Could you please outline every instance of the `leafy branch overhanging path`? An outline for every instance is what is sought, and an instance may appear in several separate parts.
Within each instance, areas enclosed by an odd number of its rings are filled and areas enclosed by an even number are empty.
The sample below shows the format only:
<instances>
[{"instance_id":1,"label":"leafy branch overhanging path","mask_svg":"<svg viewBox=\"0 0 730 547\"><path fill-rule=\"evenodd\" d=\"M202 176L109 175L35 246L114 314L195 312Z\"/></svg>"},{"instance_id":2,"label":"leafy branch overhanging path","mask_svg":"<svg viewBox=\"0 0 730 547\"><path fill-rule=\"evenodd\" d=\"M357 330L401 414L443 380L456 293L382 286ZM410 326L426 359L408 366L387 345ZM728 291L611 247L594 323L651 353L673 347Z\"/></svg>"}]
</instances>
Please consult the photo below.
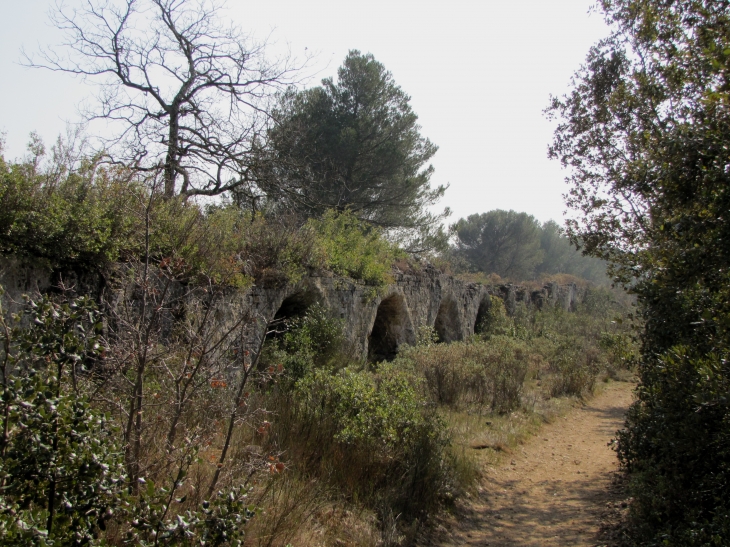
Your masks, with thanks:
<instances>
[{"instance_id":1,"label":"leafy branch overhanging path","mask_svg":"<svg viewBox=\"0 0 730 547\"><path fill-rule=\"evenodd\" d=\"M618 463L615 452L607 445L623 425L625 413L633 399L634 383L618 382L609 384L603 392L583 406L543 427L537 436L520 446L497 467L488 470L476 499L463 508L462 516L443 536L442 546L538 547L593 546L612 545L601 534L601 524L608 507L620 503L620 494L611 484Z\"/></svg>"}]
</instances>

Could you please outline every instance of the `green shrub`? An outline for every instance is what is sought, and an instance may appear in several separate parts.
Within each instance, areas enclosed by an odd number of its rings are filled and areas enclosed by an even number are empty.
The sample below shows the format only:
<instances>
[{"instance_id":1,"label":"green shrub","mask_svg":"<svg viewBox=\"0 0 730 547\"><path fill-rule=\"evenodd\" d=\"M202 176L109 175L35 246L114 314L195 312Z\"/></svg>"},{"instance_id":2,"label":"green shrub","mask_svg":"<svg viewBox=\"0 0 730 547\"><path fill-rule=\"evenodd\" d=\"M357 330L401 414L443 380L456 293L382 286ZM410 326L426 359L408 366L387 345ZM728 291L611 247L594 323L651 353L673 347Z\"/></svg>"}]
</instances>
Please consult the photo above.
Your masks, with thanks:
<instances>
[{"instance_id":1,"label":"green shrub","mask_svg":"<svg viewBox=\"0 0 730 547\"><path fill-rule=\"evenodd\" d=\"M529 366L529 352L524 342L505 336L492 336L488 342L478 340L415 347L408 349L394 361L394 366L400 366L425 379L425 385L429 398L436 404L459 408L464 408L470 405L485 406L496 412L507 412L519 406L523 385Z\"/></svg>"},{"instance_id":2,"label":"green shrub","mask_svg":"<svg viewBox=\"0 0 730 547\"><path fill-rule=\"evenodd\" d=\"M587 289L585 301L580 303L576 312L569 312L560 307L547 305L539 310L518 303L513 316L508 316L497 298L493 297L493 304L483 325L485 329L478 335L489 342L495 335L508 337L523 341L530 358L540 362L537 372L546 375L549 395L553 397L564 396L582 397L593 392L597 378L602 374L612 377L620 377L619 371L631 369L635 364L639 349L635 338L630 299L606 288L591 287Z\"/></svg>"},{"instance_id":3,"label":"green shrub","mask_svg":"<svg viewBox=\"0 0 730 547\"><path fill-rule=\"evenodd\" d=\"M113 261L151 260L155 264L165 260L174 266L176 276L182 279L245 286L253 280L259 283L278 285L298 282L309 270L327 268L339 274L377 286L390 282L392 265L403 253L385 239L381 230L357 219L352 213L327 212L320 220L311 219L304 227L294 218L253 215L229 203L204 207L192 200L166 199L122 168L103 168L97 158L85 159L70 167L58 162L41 169L42 147L36 142L39 156L29 163L7 163L0 157L0 253L46 259L52 267L97 269Z\"/></svg>"},{"instance_id":4,"label":"green shrub","mask_svg":"<svg viewBox=\"0 0 730 547\"><path fill-rule=\"evenodd\" d=\"M179 279L205 285L209 283L234 286L241 288L247 286L254 280L262 280L262 272L254 266L246 245L251 245L247 234L257 225L244 211L229 206L209 207L206 211L193 201L184 201L180 198L166 199L161 195L153 195L149 203L148 212L140 211L140 215L149 215L149 254L154 264L170 264L172 273ZM273 261L279 257L274 255Z\"/></svg>"},{"instance_id":5,"label":"green shrub","mask_svg":"<svg viewBox=\"0 0 730 547\"><path fill-rule=\"evenodd\" d=\"M0 501L0 545L37 545L38 538L66 545L95 544L99 530L112 515L115 507L121 504L124 485L124 471L117 431L104 416L93 410L85 400L69 392L53 393L57 378L48 370L27 369L22 376L9 383L3 391L2 402L9 410L6 419L11 431L7 443L3 446L0 473L3 490ZM50 503L54 509L53 516L48 509Z\"/></svg>"},{"instance_id":6,"label":"green shrub","mask_svg":"<svg viewBox=\"0 0 730 547\"><path fill-rule=\"evenodd\" d=\"M260 282L271 284L296 283L310 270L323 268L325 262L324 253L314 232L309 226L300 226L292 219L285 217L272 218L256 215L252 220L249 214L235 210L227 214L241 214L248 220L241 225L241 230L236 238L237 252L244 264L244 273Z\"/></svg>"},{"instance_id":7,"label":"green shrub","mask_svg":"<svg viewBox=\"0 0 730 547\"><path fill-rule=\"evenodd\" d=\"M549 381L550 388L549 392L551 397L568 396L582 397L593 393L597 377L602 367L601 355L597 347L585 343L578 338L564 340L555 346L551 353L549 370L552 374Z\"/></svg>"},{"instance_id":8,"label":"green shrub","mask_svg":"<svg viewBox=\"0 0 730 547\"><path fill-rule=\"evenodd\" d=\"M331 370L337 366L339 361L347 358L343 346L344 342L343 321L331 317L327 309L318 302L309 307L303 316L287 321L284 335L266 342L259 362L263 368L282 365L289 381L297 381L313 369L326 367Z\"/></svg>"},{"instance_id":9,"label":"green shrub","mask_svg":"<svg viewBox=\"0 0 730 547\"><path fill-rule=\"evenodd\" d=\"M118 441L118 432L106 416L95 410L76 389L78 376L84 372L86 365L100 357L102 350L98 342L99 317L91 303L86 298L60 305L46 298L37 303L29 302L30 328L3 328L4 347L0 403L3 435L0 444L0 545L98 545L98 534L122 502L125 479L122 454Z\"/></svg>"},{"instance_id":10,"label":"green shrub","mask_svg":"<svg viewBox=\"0 0 730 547\"><path fill-rule=\"evenodd\" d=\"M475 333L486 336L493 335L501 335L510 333L513 328L513 321L508 317L504 303L501 297L492 295L490 298L490 304L487 312L481 319L479 324L475 325Z\"/></svg>"},{"instance_id":11,"label":"green shrub","mask_svg":"<svg viewBox=\"0 0 730 547\"><path fill-rule=\"evenodd\" d=\"M248 503L248 489L236 487L216 493L211 500L202 502L199 507L179 513L170 506L185 503L184 497L175 499L174 492L182 486L185 481L185 473L180 473L171 488L156 487L152 481L147 482L146 487L138 496L128 515L129 527L124 539L125 543L141 547L241 547L244 536L244 526L255 514L255 508Z\"/></svg>"},{"instance_id":12,"label":"green shrub","mask_svg":"<svg viewBox=\"0 0 730 547\"><path fill-rule=\"evenodd\" d=\"M608 375L615 378L618 372L622 370L626 371L635 369L638 357L636 336L627 332L603 332L598 342L598 346L601 350L605 361L605 369Z\"/></svg>"},{"instance_id":13,"label":"green shrub","mask_svg":"<svg viewBox=\"0 0 730 547\"><path fill-rule=\"evenodd\" d=\"M272 441L288 453L302 473L314 473L338 486L352 499L380 510L385 507L411 518L438 505L452 488L445 430L433 409L420 399L408 375L392 367L377 375L364 371L344 370L334 375L323 369L313 371L298 382L294 391L280 398Z\"/></svg>"},{"instance_id":14,"label":"green shrub","mask_svg":"<svg viewBox=\"0 0 730 547\"><path fill-rule=\"evenodd\" d=\"M339 213L330 209L321 219L311 219L308 224L318 236L320 245L324 252L327 267L338 274L373 285L380 286L392 281L391 270L396 259L405 254L386 240L379 229L359 219L349 211Z\"/></svg>"},{"instance_id":15,"label":"green shrub","mask_svg":"<svg viewBox=\"0 0 730 547\"><path fill-rule=\"evenodd\" d=\"M117 259L126 252L140 248L141 220L132 213L140 187L124 180L121 173L102 169L93 160L85 161L76 172L63 171L46 174L38 172L32 164L8 164L0 158L0 201L3 205L0 215L0 253L45 258L54 266L94 268Z\"/></svg>"},{"instance_id":16,"label":"green shrub","mask_svg":"<svg viewBox=\"0 0 730 547\"><path fill-rule=\"evenodd\" d=\"M230 480L208 498L202 500L199 449L215 435L201 415L212 415L226 385L217 374L202 379L183 402L194 407L195 416L182 416L186 423L177 423L180 438L168 451L151 440L168 430L175 405L158 397L166 382L174 385L179 347L168 347L165 353L165 372L144 377L144 396L158 413L147 424L142 467L145 476L133 481L126 471L131 465L125 454L123 434L113 418L98 409L106 403L118 412L121 393L130 396L124 367L116 377L110 355L120 348L101 346L102 318L89 298L66 300L62 297L28 302L28 327L9 328L0 309L2 384L0 394L0 456L0 546L100 545L126 543L143 546L240 546L245 524L253 515L253 509L247 499L248 489ZM208 355L214 363L226 352L224 347L220 353ZM115 393L114 384L122 379L123 389ZM188 475L192 468L199 474L192 482ZM94 393L98 399L92 404L86 393ZM204 328L198 334L211 340ZM129 355L129 344L122 350Z\"/></svg>"},{"instance_id":17,"label":"green shrub","mask_svg":"<svg viewBox=\"0 0 730 547\"><path fill-rule=\"evenodd\" d=\"M671 545L701 546L726 544L725 538L730 537L730 506L727 495L730 478L730 421L728 417L730 374L727 352L712 353L698 356L695 348L677 346L651 361L645 357L640 366L642 384L638 391L638 400L631 408L627 417L627 427L619 433L618 454L622 463L630 473L630 490L635 500L631 508L638 537L644 539L648 545L661 545L662 536Z\"/></svg>"},{"instance_id":18,"label":"green shrub","mask_svg":"<svg viewBox=\"0 0 730 547\"><path fill-rule=\"evenodd\" d=\"M200 272L213 279L232 279L234 271L261 284L277 286L297 282L311 270L328 269L338 274L378 286L390 282L392 265L401 254L396 247L386 241L379 230L359 220L350 213L329 212L320 220L312 220L302 226L293 218L255 215L228 204L203 209L193 202L177 199L167 200L156 198L151 214L150 252L158 259L171 256L181 258L190 273Z\"/></svg>"},{"instance_id":19,"label":"green shrub","mask_svg":"<svg viewBox=\"0 0 730 547\"><path fill-rule=\"evenodd\" d=\"M320 304L316 303L309 308L302 317L296 318L290 322L290 330L284 335L283 346L286 352L291 355L303 352L310 356L313 367L321 368L330 365L336 357L342 357L344 338L343 328L344 324L341 320L332 318L326 308ZM308 371L302 370L297 373L291 368L287 368L290 374L293 374L296 379L301 378Z\"/></svg>"}]
</instances>

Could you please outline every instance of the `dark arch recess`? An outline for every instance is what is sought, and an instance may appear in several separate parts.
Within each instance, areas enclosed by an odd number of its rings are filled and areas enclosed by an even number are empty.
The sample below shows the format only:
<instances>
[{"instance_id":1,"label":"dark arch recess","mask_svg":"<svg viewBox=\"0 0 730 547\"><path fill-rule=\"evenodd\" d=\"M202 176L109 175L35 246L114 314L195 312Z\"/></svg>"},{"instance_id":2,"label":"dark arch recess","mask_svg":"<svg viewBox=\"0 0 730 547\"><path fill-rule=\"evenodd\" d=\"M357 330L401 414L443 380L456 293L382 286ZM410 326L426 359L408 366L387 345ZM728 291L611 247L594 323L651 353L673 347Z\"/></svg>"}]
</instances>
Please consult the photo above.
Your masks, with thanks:
<instances>
[{"instance_id":1,"label":"dark arch recess","mask_svg":"<svg viewBox=\"0 0 730 547\"><path fill-rule=\"evenodd\" d=\"M461 326L461 322L457 303L451 298L442 300L435 321L434 326L439 342L448 343L462 339Z\"/></svg>"},{"instance_id":2,"label":"dark arch recess","mask_svg":"<svg viewBox=\"0 0 730 547\"><path fill-rule=\"evenodd\" d=\"M488 295L481 300L478 310L474 326L474 334L482 334L487 326L486 322L488 318L489 311L491 303L490 296Z\"/></svg>"},{"instance_id":3,"label":"dark arch recess","mask_svg":"<svg viewBox=\"0 0 730 547\"><path fill-rule=\"evenodd\" d=\"M276 331L282 331L286 328L285 323L294 319L304 316L308 309L320 299L318 294L314 291L308 291L307 290L297 292L289 296L284 299L275 315L272 323L283 328L277 328Z\"/></svg>"},{"instance_id":4,"label":"dark arch recess","mask_svg":"<svg viewBox=\"0 0 730 547\"><path fill-rule=\"evenodd\" d=\"M401 344L415 344L415 337L402 296L398 295L393 295L383 300L379 305L371 332L368 338L368 358L369 362L389 361L395 358Z\"/></svg>"}]
</instances>

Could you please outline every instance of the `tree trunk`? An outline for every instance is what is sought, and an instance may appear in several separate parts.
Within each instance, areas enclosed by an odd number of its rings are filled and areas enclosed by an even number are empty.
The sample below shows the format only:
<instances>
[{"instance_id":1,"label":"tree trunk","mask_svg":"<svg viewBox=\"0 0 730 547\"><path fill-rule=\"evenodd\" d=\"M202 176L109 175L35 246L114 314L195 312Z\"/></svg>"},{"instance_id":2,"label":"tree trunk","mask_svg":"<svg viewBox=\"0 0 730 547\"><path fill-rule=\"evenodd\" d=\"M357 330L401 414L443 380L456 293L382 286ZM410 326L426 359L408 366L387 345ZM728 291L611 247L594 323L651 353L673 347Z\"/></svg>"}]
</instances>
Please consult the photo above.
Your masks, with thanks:
<instances>
[{"instance_id":1,"label":"tree trunk","mask_svg":"<svg viewBox=\"0 0 730 547\"><path fill-rule=\"evenodd\" d=\"M179 122L177 114L174 112L170 114L170 124L169 128L167 153L164 168L164 194L165 198L170 199L175 196L176 188L176 180L178 169L178 158Z\"/></svg>"}]
</instances>

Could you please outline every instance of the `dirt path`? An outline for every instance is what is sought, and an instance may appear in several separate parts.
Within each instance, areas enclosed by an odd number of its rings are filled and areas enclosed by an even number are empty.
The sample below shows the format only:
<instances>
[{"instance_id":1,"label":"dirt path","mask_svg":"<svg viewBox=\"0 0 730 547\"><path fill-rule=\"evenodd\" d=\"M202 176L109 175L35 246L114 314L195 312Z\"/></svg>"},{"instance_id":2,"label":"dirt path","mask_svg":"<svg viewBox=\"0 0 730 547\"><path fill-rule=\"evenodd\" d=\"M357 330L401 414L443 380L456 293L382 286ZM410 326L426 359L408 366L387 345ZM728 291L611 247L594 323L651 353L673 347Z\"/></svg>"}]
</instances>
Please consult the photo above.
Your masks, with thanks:
<instances>
[{"instance_id":1,"label":"dirt path","mask_svg":"<svg viewBox=\"0 0 730 547\"><path fill-rule=\"evenodd\" d=\"M616 454L607 446L616 431L622 426L625 412L632 400L633 383L613 383L585 406L576 408L567 415L542 428L540 434L515 450L499 468L489 468L478 498L464 506L462 515L446 535L443 546L486 546L515 547L602 546L608 543L599 539L601 519L606 512L606 507L618 501L620 493L611 487L612 474L617 468Z\"/></svg>"}]
</instances>

